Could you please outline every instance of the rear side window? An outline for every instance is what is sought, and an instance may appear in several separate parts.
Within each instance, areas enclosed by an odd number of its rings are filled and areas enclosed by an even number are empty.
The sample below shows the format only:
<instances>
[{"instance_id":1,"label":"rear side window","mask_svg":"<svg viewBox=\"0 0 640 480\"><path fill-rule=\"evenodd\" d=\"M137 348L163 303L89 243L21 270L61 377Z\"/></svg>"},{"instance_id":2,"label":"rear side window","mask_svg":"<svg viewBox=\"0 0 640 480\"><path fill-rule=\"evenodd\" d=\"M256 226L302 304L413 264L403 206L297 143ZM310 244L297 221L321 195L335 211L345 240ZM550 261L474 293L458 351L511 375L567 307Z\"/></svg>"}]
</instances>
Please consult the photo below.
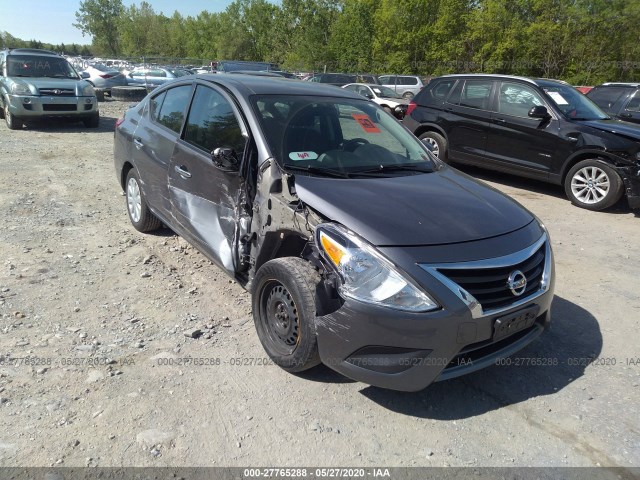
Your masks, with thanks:
<instances>
[{"instance_id":1,"label":"rear side window","mask_svg":"<svg viewBox=\"0 0 640 480\"><path fill-rule=\"evenodd\" d=\"M398 77L398 81L397 83L401 85L418 85L418 79L414 77L402 76L403 77Z\"/></svg>"},{"instance_id":2,"label":"rear side window","mask_svg":"<svg viewBox=\"0 0 640 480\"><path fill-rule=\"evenodd\" d=\"M630 92L630 89L625 87L596 87L589 92L587 96L602 109L609 109L625 95Z\"/></svg>"},{"instance_id":3,"label":"rear side window","mask_svg":"<svg viewBox=\"0 0 640 480\"><path fill-rule=\"evenodd\" d=\"M158 123L163 125L179 134L184 118L184 114L190 98L191 90L191 85L184 85L178 87L172 88L167 91L157 118Z\"/></svg>"},{"instance_id":4,"label":"rear side window","mask_svg":"<svg viewBox=\"0 0 640 480\"><path fill-rule=\"evenodd\" d=\"M245 141L239 123L229 102L219 92L198 84L187 120L185 135L185 141L209 153L219 147L233 148L237 155L241 157L244 149Z\"/></svg>"},{"instance_id":5,"label":"rear side window","mask_svg":"<svg viewBox=\"0 0 640 480\"><path fill-rule=\"evenodd\" d=\"M466 80L461 93L460 106L488 110L490 97L493 84L493 80Z\"/></svg>"}]
</instances>

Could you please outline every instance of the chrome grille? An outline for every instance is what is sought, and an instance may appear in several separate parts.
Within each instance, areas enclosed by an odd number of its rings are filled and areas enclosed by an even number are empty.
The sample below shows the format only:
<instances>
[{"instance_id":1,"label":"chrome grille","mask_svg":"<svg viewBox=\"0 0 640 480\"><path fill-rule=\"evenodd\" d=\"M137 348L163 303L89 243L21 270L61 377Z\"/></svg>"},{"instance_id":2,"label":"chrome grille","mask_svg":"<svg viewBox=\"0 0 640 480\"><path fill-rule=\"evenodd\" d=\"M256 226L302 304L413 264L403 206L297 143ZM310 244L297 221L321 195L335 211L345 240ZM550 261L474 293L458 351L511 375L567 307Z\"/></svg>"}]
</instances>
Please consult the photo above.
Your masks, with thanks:
<instances>
[{"instance_id":1,"label":"chrome grille","mask_svg":"<svg viewBox=\"0 0 640 480\"><path fill-rule=\"evenodd\" d=\"M75 96L75 90L73 89L59 88L61 89L47 88L39 88L40 95L47 96Z\"/></svg>"},{"instance_id":2,"label":"chrome grille","mask_svg":"<svg viewBox=\"0 0 640 480\"><path fill-rule=\"evenodd\" d=\"M461 287L478 301L484 311L499 309L511 305L517 300L527 297L540 290L545 266L545 245L542 245L528 258L522 262L507 266L502 266L495 268L482 268L456 269L439 268L436 270ZM520 296L514 295L507 284L509 276L515 269L522 272L527 280L526 288Z\"/></svg>"}]
</instances>

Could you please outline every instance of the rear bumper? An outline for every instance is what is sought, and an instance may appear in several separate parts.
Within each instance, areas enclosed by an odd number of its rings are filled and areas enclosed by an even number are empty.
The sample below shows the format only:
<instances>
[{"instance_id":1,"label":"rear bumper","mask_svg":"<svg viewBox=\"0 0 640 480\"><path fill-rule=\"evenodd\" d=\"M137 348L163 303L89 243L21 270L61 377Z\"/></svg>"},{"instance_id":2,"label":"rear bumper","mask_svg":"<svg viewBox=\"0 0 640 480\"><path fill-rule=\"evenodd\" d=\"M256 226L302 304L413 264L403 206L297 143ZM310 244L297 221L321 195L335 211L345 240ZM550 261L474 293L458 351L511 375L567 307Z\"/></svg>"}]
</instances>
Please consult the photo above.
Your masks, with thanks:
<instances>
[{"instance_id":1,"label":"rear bumper","mask_svg":"<svg viewBox=\"0 0 640 480\"><path fill-rule=\"evenodd\" d=\"M9 110L14 117L28 120L32 119L52 117L77 117L81 118L94 115L98 110L98 103L95 96L86 97L78 96L33 96L9 95Z\"/></svg>"}]
</instances>

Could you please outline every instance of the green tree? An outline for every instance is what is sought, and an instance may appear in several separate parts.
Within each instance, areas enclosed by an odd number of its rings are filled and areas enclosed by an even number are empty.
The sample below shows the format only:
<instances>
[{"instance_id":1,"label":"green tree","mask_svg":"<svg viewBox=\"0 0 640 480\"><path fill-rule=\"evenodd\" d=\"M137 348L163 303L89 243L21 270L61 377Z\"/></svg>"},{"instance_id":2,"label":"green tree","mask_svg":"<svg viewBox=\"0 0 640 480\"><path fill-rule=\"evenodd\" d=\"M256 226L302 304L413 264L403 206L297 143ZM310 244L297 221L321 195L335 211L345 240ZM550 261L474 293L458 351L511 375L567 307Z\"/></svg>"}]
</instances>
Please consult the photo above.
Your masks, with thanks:
<instances>
[{"instance_id":1,"label":"green tree","mask_svg":"<svg viewBox=\"0 0 640 480\"><path fill-rule=\"evenodd\" d=\"M83 35L89 35L93 36L93 44L97 50L116 56L119 52L119 21L124 9L122 0L85 0L80 2L80 9L75 13L76 21L73 25L82 31Z\"/></svg>"},{"instance_id":2,"label":"green tree","mask_svg":"<svg viewBox=\"0 0 640 480\"><path fill-rule=\"evenodd\" d=\"M336 61L337 70L349 72L368 72L372 70L373 44L375 36L374 19L376 9L378 2L374 0L345 0L342 9L333 26L333 33L329 41L329 48Z\"/></svg>"}]
</instances>

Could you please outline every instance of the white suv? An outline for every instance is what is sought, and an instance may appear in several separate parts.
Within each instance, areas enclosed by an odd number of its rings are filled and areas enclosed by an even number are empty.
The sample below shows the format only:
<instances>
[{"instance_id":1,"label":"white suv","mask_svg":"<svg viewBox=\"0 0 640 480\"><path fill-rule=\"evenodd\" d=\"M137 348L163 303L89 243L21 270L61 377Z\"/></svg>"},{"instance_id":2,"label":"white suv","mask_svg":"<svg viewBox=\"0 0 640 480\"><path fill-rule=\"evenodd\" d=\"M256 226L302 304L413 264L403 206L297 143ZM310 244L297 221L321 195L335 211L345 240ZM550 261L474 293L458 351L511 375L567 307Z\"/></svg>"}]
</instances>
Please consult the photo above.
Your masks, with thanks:
<instances>
[{"instance_id":1,"label":"white suv","mask_svg":"<svg viewBox=\"0 0 640 480\"><path fill-rule=\"evenodd\" d=\"M380 84L393 90L404 98L409 99L413 98L423 87L424 85L420 77L416 76L402 75L384 75L377 77Z\"/></svg>"}]
</instances>

